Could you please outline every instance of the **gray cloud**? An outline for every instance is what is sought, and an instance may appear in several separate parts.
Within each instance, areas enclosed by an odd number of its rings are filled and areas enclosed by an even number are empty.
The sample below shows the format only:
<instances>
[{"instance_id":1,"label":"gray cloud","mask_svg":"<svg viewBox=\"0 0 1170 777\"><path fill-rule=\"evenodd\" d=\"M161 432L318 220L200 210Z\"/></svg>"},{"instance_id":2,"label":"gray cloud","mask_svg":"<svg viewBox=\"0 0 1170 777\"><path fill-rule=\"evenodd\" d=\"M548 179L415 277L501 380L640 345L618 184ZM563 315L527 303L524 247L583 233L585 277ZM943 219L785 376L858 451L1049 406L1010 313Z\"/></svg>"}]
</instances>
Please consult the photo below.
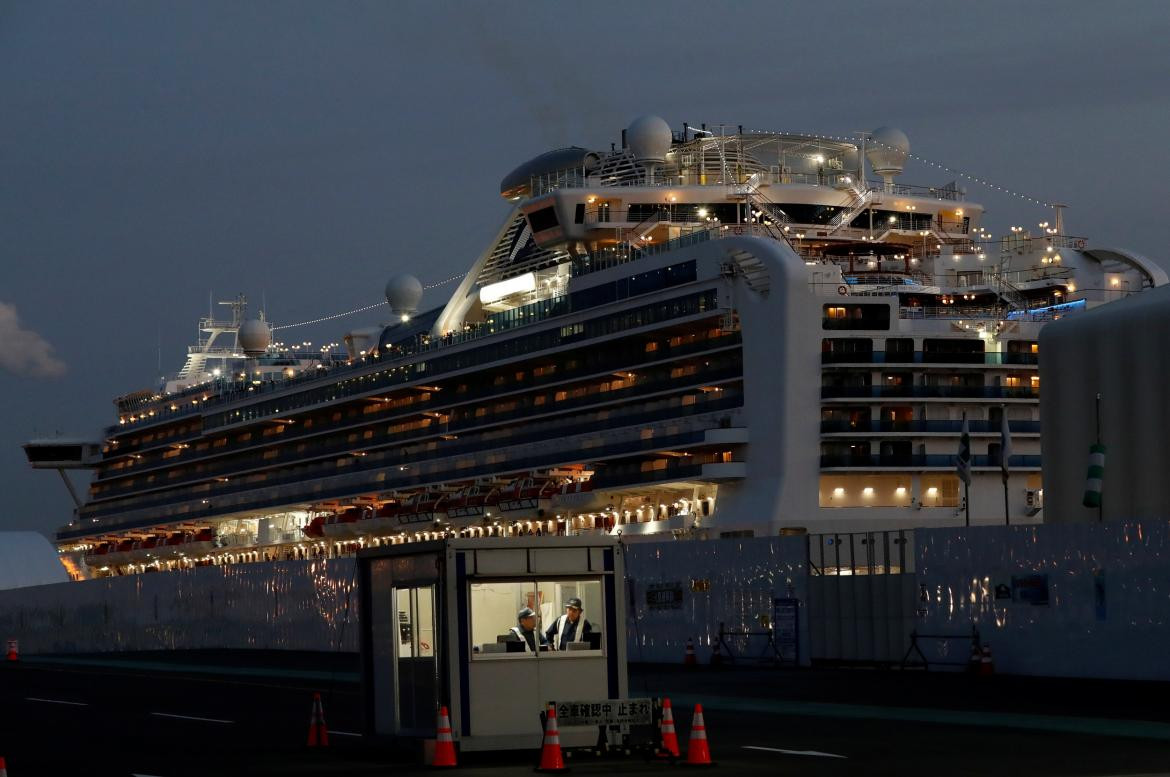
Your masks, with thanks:
<instances>
[{"instance_id":1,"label":"gray cloud","mask_svg":"<svg viewBox=\"0 0 1170 777\"><path fill-rule=\"evenodd\" d=\"M65 374L67 368L65 364L53 354L53 346L38 333L21 327L16 305L0 302L0 369L22 376L35 377L59 377Z\"/></svg>"}]
</instances>

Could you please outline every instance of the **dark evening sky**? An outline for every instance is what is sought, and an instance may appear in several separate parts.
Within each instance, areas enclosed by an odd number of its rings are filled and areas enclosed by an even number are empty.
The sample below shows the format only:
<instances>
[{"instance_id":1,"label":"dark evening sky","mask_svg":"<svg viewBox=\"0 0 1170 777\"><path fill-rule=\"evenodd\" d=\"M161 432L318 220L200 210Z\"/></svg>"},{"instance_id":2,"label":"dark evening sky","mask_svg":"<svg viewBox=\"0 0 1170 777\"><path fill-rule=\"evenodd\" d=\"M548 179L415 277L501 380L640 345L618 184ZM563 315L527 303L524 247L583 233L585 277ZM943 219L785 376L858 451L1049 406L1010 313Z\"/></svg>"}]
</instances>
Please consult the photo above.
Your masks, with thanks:
<instances>
[{"instance_id":1,"label":"dark evening sky","mask_svg":"<svg viewBox=\"0 0 1170 777\"><path fill-rule=\"evenodd\" d=\"M0 485L6 497L0 527L50 530L70 519L71 501L53 473L30 471L18 445L31 437L57 434L94 438L115 419L111 399L179 369L208 301L244 293L280 325L377 303L391 273L409 271L430 283L466 270L508 213L497 182L517 164L547 149L574 144L607 149L634 116L654 112L679 129L684 121L839 136L890 124L907 132L913 152L1037 198L1067 202L1066 229L1099 245L1127 247L1169 266L1165 208L1170 199L1170 66L1165 50L1170 24L1164 0L1125 3L983 2L605 2L56 2L0 3ZM1046 208L963 181L994 232L1051 218ZM375 312L286 332L289 338L322 342L386 318ZM911 162L902 182L941 186L954 175ZM448 287L428 292L424 306L439 304Z\"/></svg>"}]
</instances>

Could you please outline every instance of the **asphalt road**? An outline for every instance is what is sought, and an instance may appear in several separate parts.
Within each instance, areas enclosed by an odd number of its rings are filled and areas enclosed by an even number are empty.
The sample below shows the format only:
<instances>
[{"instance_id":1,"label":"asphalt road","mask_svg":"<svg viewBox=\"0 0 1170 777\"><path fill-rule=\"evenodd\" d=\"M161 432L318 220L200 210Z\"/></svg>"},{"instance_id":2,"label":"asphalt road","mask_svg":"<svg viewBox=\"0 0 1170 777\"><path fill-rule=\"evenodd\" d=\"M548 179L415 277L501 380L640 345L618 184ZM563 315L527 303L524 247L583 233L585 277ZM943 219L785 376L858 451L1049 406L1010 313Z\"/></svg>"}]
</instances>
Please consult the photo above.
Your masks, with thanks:
<instances>
[{"instance_id":1,"label":"asphalt road","mask_svg":"<svg viewBox=\"0 0 1170 777\"><path fill-rule=\"evenodd\" d=\"M728 671L635 669L631 675L631 695L671 695L684 749L694 701L703 702L715 773L801 775L1083 775L1170 774L1170 717L1164 710L1165 686L1023 681L997 677L977 684L965 677L887 672ZM146 663L114 666L56 665L29 662L0 666L0 756L6 757L9 777L37 775L154 775L161 777L220 775L346 775L423 773L425 769L394 753L369 746L360 736L360 697L349 666L310 670L282 664L279 658L249 665L215 658L171 665L168 672L153 672ZM459 771L492 777L531 773L541 733L535 730L533 752L464 760ZM667 774L679 767L635 758L619 760L569 759L574 774ZM313 691L321 691L332 742L326 751L304 747Z\"/></svg>"}]
</instances>

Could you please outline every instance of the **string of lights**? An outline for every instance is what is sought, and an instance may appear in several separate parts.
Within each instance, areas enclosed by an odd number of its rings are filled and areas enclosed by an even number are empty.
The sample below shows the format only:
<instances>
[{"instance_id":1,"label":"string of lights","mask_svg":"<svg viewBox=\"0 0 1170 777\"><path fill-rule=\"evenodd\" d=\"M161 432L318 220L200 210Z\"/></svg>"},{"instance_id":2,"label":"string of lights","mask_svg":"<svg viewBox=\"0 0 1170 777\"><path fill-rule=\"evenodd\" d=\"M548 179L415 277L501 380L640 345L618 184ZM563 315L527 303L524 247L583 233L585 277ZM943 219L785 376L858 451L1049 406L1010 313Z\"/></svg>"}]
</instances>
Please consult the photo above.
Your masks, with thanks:
<instances>
[{"instance_id":1,"label":"string of lights","mask_svg":"<svg viewBox=\"0 0 1170 777\"><path fill-rule=\"evenodd\" d=\"M913 153L907 152L907 157L921 163L944 171L970 181L1028 202L1046 207L1055 207L1056 204L997 184L984 178L951 167L931 159ZM857 144L858 139L854 137L823 135L814 133L797 133L802 136L831 141ZM901 150L867 137L866 143L874 145L891 150Z\"/></svg>"},{"instance_id":2,"label":"string of lights","mask_svg":"<svg viewBox=\"0 0 1170 777\"><path fill-rule=\"evenodd\" d=\"M349 311L330 315L300 322L272 327L273 331L282 330L326 322L368 311L386 305L384 300L379 302ZM465 277L465 273L461 273L443 280L424 285L422 289L427 290L440 287Z\"/></svg>"}]
</instances>

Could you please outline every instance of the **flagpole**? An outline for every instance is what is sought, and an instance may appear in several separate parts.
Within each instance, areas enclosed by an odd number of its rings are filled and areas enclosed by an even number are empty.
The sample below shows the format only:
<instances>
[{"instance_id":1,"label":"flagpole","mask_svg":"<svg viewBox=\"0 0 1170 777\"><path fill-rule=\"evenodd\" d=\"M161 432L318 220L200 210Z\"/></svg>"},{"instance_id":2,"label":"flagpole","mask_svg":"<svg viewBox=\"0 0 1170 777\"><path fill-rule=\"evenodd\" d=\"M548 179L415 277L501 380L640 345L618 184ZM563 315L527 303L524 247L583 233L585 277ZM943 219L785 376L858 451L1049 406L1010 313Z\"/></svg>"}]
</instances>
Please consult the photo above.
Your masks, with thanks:
<instances>
[{"instance_id":1,"label":"flagpole","mask_svg":"<svg viewBox=\"0 0 1170 777\"><path fill-rule=\"evenodd\" d=\"M1001 424L1001 467L1004 496L1005 525L1010 526L1009 494L1009 459L1011 454L1010 429L1008 418L1007 406L1002 407Z\"/></svg>"},{"instance_id":2,"label":"flagpole","mask_svg":"<svg viewBox=\"0 0 1170 777\"><path fill-rule=\"evenodd\" d=\"M969 492L969 484L965 482L964 489L965 519L965 524L968 528L970 525L970 515Z\"/></svg>"},{"instance_id":3,"label":"flagpole","mask_svg":"<svg viewBox=\"0 0 1170 777\"><path fill-rule=\"evenodd\" d=\"M1009 501L1008 482L1008 476L1005 470L1003 478L1004 501L1005 517L1005 525L1010 526Z\"/></svg>"},{"instance_id":4,"label":"flagpole","mask_svg":"<svg viewBox=\"0 0 1170 777\"><path fill-rule=\"evenodd\" d=\"M1096 395L1095 404L1096 428L1096 443L1099 447L1101 444L1100 402L1101 400L1101 395L1098 391ZM1099 523L1103 523L1103 498L1098 501L1098 519Z\"/></svg>"}]
</instances>

